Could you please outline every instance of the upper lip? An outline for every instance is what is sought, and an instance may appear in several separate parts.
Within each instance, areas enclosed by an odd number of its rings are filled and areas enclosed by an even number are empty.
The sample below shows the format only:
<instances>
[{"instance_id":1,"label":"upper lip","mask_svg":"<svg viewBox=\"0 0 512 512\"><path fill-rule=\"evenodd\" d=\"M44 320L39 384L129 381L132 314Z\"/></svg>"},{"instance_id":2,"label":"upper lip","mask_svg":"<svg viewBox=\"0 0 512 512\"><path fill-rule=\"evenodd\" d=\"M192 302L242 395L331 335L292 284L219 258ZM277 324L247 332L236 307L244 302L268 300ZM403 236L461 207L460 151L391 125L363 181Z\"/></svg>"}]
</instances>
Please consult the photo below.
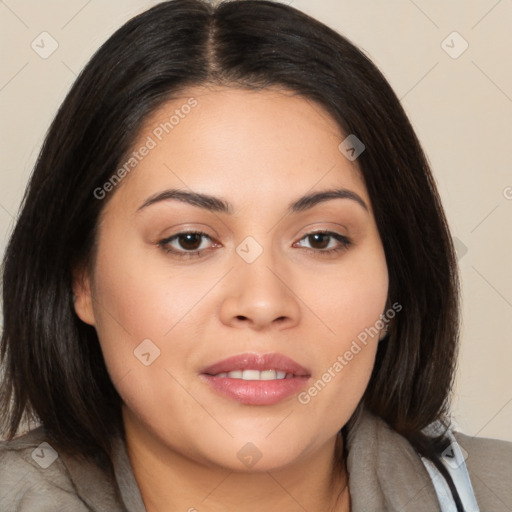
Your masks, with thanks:
<instances>
[{"instance_id":1,"label":"upper lip","mask_svg":"<svg viewBox=\"0 0 512 512\"><path fill-rule=\"evenodd\" d=\"M258 354L254 353L242 353L219 361L203 369L201 373L211 375L216 375L220 373L241 370L252 369L262 371L272 369L272 370L281 371L298 376L310 376L309 370L303 367L293 360L283 354L275 353Z\"/></svg>"}]
</instances>

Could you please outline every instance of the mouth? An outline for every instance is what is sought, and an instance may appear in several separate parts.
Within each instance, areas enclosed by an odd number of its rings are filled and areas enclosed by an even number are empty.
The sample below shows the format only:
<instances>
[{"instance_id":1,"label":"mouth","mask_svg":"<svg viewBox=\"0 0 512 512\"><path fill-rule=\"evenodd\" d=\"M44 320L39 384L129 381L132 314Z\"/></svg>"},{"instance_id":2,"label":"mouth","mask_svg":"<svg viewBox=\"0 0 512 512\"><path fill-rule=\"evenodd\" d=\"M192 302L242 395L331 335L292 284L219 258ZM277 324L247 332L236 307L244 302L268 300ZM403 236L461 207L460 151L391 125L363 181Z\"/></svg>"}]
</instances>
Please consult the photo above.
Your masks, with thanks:
<instances>
[{"instance_id":1,"label":"mouth","mask_svg":"<svg viewBox=\"0 0 512 512\"><path fill-rule=\"evenodd\" d=\"M246 405L270 405L278 403L292 395L298 393L307 383L311 375L310 371L291 359L281 354L272 353L268 354L245 353L222 360L202 370L201 376L214 392Z\"/></svg>"}]
</instances>

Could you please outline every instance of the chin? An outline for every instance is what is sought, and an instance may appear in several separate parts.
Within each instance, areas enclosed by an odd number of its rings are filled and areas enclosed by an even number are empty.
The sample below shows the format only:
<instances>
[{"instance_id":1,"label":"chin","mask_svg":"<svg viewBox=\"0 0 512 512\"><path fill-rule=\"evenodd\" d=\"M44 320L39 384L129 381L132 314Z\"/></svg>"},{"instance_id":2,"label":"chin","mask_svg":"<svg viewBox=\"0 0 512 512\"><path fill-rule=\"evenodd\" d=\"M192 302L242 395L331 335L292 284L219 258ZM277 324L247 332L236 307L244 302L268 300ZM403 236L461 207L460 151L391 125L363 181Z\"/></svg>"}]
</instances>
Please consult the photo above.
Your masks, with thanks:
<instances>
[{"instance_id":1,"label":"chin","mask_svg":"<svg viewBox=\"0 0 512 512\"><path fill-rule=\"evenodd\" d=\"M241 473L261 473L269 471L276 471L291 466L305 459L307 450L313 447L318 441L313 439L309 440L291 436L291 431L284 431L273 439L273 434L267 437L267 433L263 434L260 431L251 436L250 434L236 435L232 438L220 440L220 439L213 440L205 446L204 444L198 448L198 454L207 463L233 471Z\"/></svg>"},{"instance_id":2,"label":"chin","mask_svg":"<svg viewBox=\"0 0 512 512\"><path fill-rule=\"evenodd\" d=\"M270 453L257 449L256 445L247 444L235 452L235 457L233 457L233 452L227 453L220 456L214 460L210 459L212 464L237 473L258 474L277 471L287 468L300 460L300 453L292 453L288 452L282 453Z\"/></svg>"}]
</instances>

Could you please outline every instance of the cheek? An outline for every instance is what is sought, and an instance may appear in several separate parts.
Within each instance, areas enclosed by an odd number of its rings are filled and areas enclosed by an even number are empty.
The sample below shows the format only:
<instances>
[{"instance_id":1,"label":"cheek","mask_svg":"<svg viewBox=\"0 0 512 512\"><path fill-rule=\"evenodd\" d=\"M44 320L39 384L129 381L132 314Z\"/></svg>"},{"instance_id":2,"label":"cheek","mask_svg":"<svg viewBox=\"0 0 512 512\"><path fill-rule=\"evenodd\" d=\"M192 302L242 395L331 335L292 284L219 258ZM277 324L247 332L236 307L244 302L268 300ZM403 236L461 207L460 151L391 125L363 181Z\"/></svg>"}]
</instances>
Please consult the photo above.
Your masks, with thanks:
<instances>
[{"instance_id":1,"label":"cheek","mask_svg":"<svg viewBox=\"0 0 512 512\"><path fill-rule=\"evenodd\" d=\"M340 349L367 329L374 326L384 312L388 291L388 273L384 254L382 248L377 245L362 251L348 255L344 265L336 266L329 272L317 273L309 285L305 283L305 289L309 290L303 294L311 298L312 309L319 312L319 316L324 324L325 332L329 334L332 343Z\"/></svg>"},{"instance_id":2,"label":"cheek","mask_svg":"<svg viewBox=\"0 0 512 512\"><path fill-rule=\"evenodd\" d=\"M157 396L164 389L179 401L184 392L170 374L175 375L181 382L181 377L176 373L182 370L182 362L190 359L196 347L191 341L201 324L198 317L209 318L212 314L210 302L203 300L218 277L217 273L211 276L202 272L171 268L161 258L162 264L147 263L148 251L139 250L136 244L123 254L115 250L114 238L104 237L106 241L98 253L95 276L95 310L96 328L106 365L112 381L127 404L132 404L135 410L143 411L148 405L146 396Z\"/></svg>"},{"instance_id":3,"label":"cheek","mask_svg":"<svg viewBox=\"0 0 512 512\"><path fill-rule=\"evenodd\" d=\"M150 360L154 360L160 354L163 334L171 328L169 321L173 316L173 309L178 311L186 306L177 300L172 300L172 292L162 285L162 279L158 280L153 269L138 258L137 249L121 252L115 250L114 239L104 238L105 242L100 248L96 262L94 296L94 314L96 322L96 329L107 367L114 383L143 365L140 359L143 354L150 352Z\"/></svg>"},{"instance_id":4,"label":"cheek","mask_svg":"<svg viewBox=\"0 0 512 512\"><path fill-rule=\"evenodd\" d=\"M321 312L322 330L326 335L317 337L315 356L323 362L312 379L311 385L299 399L299 403L312 409L327 422L331 421L334 426L347 421L365 391L373 369L380 331L382 327L381 316L384 313L388 290L388 275L384 252L377 246L347 261L346 265L335 270L331 275L327 274L315 279L315 286L310 288L310 297L314 297L312 309Z\"/></svg>"},{"instance_id":5,"label":"cheek","mask_svg":"<svg viewBox=\"0 0 512 512\"><path fill-rule=\"evenodd\" d=\"M148 249L143 250L133 243L128 251L118 257L113 240L105 243L98 255L95 277L95 294L97 298L95 313L98 331L106 341L120 345L128 339L135 343L147 338L161 340L173 327L174 323L185 316L211 285L200 273L185 273L162 264L155 265L155 257L148 258Z\"/></svg>"}]
</instances>

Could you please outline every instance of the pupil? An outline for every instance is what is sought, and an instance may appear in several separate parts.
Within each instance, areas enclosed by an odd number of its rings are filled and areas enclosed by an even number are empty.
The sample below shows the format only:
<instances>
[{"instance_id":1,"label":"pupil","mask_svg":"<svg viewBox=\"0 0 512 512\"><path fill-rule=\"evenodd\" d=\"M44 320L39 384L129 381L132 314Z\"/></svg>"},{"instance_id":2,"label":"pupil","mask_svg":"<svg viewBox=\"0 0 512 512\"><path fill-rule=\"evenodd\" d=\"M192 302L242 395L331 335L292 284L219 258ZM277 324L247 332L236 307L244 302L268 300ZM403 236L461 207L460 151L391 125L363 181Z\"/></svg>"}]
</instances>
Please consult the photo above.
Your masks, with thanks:
<instances>
[{"instance_id":1,"label":"pupil","mask_svg":"<svg viewBox=\"0 0 512 512\"><path fill-rule=\"evenodd\" d=\"M314 234L309 236L311 237L318 242L319 239L321 247L315 247L320 249L325 248L329 245L328 244L329 235L323 234Z\"/></svg>"},{"instance_id":2,"label":"pupil","mask_svg":"<svg viewBox=\"0 0 512 512\"><path fill-rule=\"evenodd\" d=\"M198 234L187 234L185 235L181 235L179 241L180 239L180 244L184 249L195 250L200 246L200 239ZM199 238L199 244L197 243Z\"/></svg>"}]
</instances>

